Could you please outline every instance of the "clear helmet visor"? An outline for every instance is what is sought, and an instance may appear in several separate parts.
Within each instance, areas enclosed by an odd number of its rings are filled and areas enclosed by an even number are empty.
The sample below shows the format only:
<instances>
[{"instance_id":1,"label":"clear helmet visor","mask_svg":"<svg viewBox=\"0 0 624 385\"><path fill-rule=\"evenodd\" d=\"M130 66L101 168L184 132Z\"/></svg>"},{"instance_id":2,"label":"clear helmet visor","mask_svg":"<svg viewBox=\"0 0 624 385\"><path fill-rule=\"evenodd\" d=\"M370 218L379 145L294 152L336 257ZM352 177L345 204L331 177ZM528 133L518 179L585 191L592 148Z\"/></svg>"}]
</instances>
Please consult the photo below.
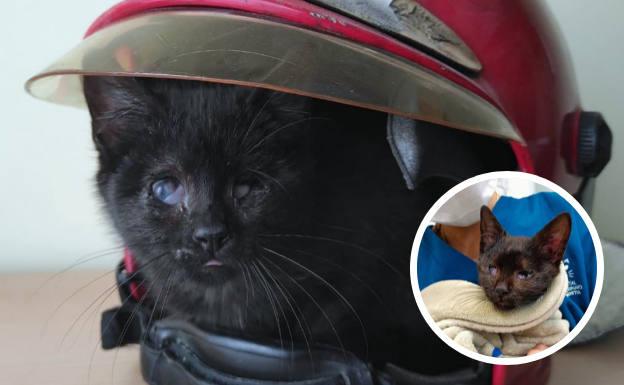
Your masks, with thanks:
<instances>
[{"instance_id":1,"label":"clear helmet visor","mask_svg":"<svg viewBox=\"0 0 624 385\"><path fill-rule=\"evenodd\" d=\"M290 25L248 15L212 10L174 10L170 9L141 14L112 24L87 37L77 46L27 82L26 89L35 97L56 103L80 107L85 105L82 87L82 75L137 76L197 80L264 88L338 102L508 140L523 142L516 130L503 113L487 101L447 79L413 63L365 46L329 35Z\"/></svg>"}]
</instances>

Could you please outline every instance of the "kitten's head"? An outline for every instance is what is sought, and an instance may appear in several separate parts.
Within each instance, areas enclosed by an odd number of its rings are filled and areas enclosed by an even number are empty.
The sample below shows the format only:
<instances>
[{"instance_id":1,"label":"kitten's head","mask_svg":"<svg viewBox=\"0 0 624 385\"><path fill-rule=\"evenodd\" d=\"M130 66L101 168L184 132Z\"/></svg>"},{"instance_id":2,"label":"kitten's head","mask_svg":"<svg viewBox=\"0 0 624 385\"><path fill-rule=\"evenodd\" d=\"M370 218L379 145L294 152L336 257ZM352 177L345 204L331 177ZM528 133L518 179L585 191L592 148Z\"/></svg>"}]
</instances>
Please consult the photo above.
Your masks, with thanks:
<instances>
[{"instance_id":1,"label":"kitten's head","mask_svg":"<svg viewBox=\"0 0 624 385\"><path fill-rule=\"evenodd\" d=\"M297 198L298 210L292 209L288 203L310 190L306 184L314 166L309 151L312 141L309 137L311 118L307 111L305 98L255 89L186 81L133 78L84 77L84 89L92 119L93 137L99 156L98 189L117 230L153 283L174 282L179 292L185 292L192 298L211 299L206 291L219 286L224 290L241 275L241 267L256 257L258 235L282 228L293 227L306 209L299 204L306 199Z\"/></svg>"},{"instance_id":2,"label":"kitten's head","mask_svg":"<svg viewBox=\"0 0 624 385\"><path fill-rule=\"evenodd\" d=\"M508 310L534 301L542 295L559 272L559 268L569 238L571 227L571 219L569 214L563 213L557 216L536 234L532 237L511 236L506 233L489 208L484 205L481 209L480 231L481 229L479 268L479 281L487 296L499 309Z\"/></svg>"}]
</instances>

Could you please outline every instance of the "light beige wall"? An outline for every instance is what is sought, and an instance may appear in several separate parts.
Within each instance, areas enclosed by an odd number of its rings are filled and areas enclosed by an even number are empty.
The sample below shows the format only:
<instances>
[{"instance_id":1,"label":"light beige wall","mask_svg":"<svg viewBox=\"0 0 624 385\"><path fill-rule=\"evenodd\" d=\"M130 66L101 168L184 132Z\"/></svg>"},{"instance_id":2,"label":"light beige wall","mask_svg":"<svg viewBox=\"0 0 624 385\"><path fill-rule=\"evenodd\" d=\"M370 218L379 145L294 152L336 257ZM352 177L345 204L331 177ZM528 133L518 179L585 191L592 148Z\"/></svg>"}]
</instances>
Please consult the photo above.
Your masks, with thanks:
<instances>
[{"instance_id":1,"label":"light beige wall","mask_svg":"<svg viewBox=\"0 0 624 385\"><path fill-rule=\"evenodd\" d=\"M92 20L116 1L112 0L83 1L79 0L22 0L2 2L0 76L0 271L59 269L71 265L79 257L89 253L106 250L116 243L99 209L95 196L92 180L95 169L95 157L90 138L88 115L85 111L57 106L39 101L27 95L23 88L25 80L77 43ZM86 263L84 267L113 267L120 254L115 254Z\"/></svg>"},{"instance_id":2,"label":"light beige wall","mask_svg":"<svg viewBox=\"0 0 624 385\"><path fill-rule=\"evenodd\" d=\"M597 1L579 0L547 0L569 45L575 68L584 109L601 111L610 125L614 135L613 158L597 182L592 216L601 237L624 241L624 53L624 0L601 0Z\"/></svg>"}]
</instances>

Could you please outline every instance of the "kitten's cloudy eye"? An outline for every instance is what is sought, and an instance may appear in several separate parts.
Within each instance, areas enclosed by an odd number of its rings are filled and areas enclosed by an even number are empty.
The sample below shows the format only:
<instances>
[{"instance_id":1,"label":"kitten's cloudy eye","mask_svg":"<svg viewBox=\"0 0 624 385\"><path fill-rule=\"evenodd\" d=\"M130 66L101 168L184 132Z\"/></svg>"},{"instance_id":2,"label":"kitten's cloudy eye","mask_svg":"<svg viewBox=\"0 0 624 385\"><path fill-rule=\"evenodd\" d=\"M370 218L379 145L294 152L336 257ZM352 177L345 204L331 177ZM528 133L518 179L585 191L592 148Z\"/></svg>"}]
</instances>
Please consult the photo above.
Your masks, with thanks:
<instances>
[{"instance_id":1,"label":"kitten's cloudy eye","mask_svg":"<svg viewBox=\"0 0 624 385\"><path fill-rule=\"evenodd\" d=\"M173 178L165 178L157 181L152 184L152 193L155 198L161 201L166 204L171 205L176 205L180 203L184 197L185 192L183 186L177 179Z\"/></svg>"},{"instance_id":2,"label":"kitten's cloudy eye","mask_svg":"<svg viewBox=\"0 0 624 385\"><path fill-rule=\"evenodd\" d=\"M493 265L489 265L488 270L491 275L496 275L497 273L497 268Z\"/></svg>"},{"instance_id":3,"label":"kitten's cloudy eye","mask_svg":"<svg viewBox=\"0 0 624 385\"><path fill-rule=\"evenodd\" d=\"M250 184L246 183L241 183L234 186L232 191L232 195L237 199L241 199L248 195L251 190L251 188Z\"/></svg>"},{"instance_id":4,"label":"kitten's cloudy eye","mask_svg":"<svg viewBox=\"0 0 624 385\"><path fill-rule=\"evenodd\" d=\"M517 277L520 279L525 279L529 278L532 274L532 272L530 271L520 271L517 273Z\"/></svg>"}]
</instances>

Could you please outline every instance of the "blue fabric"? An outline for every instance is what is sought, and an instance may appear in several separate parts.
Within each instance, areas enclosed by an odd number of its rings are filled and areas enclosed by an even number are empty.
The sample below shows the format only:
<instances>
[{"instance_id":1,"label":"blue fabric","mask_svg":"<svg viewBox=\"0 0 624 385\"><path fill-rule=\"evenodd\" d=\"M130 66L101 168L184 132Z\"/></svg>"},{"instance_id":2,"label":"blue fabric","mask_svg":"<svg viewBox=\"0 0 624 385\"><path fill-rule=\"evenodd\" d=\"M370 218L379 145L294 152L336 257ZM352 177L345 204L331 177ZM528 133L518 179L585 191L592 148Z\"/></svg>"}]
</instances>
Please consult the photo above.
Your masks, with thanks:
<instances>
[{"instance_id":1,"label":"blue fabric","mask_svg":"<svg viewBox=\"0 0 624 385\"><path fill-rule=\"evenodd\" d=\"M420 291L428 286L441 280L466 280L474 283L478 283L478 274L475 262L451 247L436 234L430 226L426 230L420 245L417 263L418 280Z\"/></svg>"},{"instance_id":2,"label":"blue fabric","mask_svg":"<svg viewBox=\"0 0 624 385\"><path fill-rule=\"evenodd\" d=\"M499 199L493 210L494 215L509 234L517 236L533 236L557 215L563 212L568 212L572 219L571 233L563 260L568 276L569 285L567 294L560 308L563 316L570 324L571 330L577 324L587 309L594 291L596 275L596 254L591 236L582 219L570 204L556 193L545 192L518 199L504 196ZM417 264L419 285L421 290L433 283L443 280L458 279L478 283L478 276L476 264L466 256L452 248L435 234L431 228L426 228L419 250Z\"/></svg>"}]
</instances>

